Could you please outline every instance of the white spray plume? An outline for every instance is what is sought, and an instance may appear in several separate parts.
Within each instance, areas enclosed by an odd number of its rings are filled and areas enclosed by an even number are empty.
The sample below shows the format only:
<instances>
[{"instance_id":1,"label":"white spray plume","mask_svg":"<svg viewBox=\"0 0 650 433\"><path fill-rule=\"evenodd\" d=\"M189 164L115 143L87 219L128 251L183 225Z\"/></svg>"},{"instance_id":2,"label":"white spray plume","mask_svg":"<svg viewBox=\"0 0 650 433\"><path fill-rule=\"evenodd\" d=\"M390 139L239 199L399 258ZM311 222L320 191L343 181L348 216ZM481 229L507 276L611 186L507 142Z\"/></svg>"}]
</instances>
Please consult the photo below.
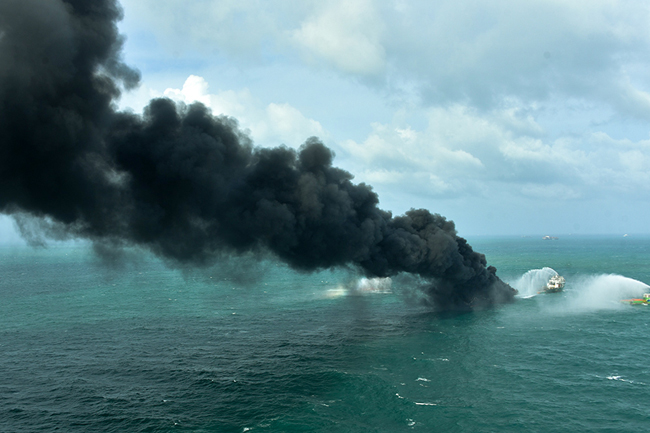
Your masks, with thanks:
<instances>
[{"instance_id":1,"label":"white spray plume","mask_svg":"<svg viewBox=\"0 0 650 433\"><path fill-rule=\"evenodd\" d=\"M545 267L543 268L530 270L524 274L517 280L509 283L511 286L518 290L520 297L529 297L536 294L545 288L547 283L551 277L559 274L556 271L549 267Z\"/></svg>"},{"instance_id":2,"label":"white spray plume","mask_svg":"<svg viewBox=\"0 0 650 433\"><path fill-rule=\"evenodd\" d=\"M650 292L650 286L640 281L619 275L613 274L606 274L604 275L595 275L578 278L571 282L571 290L566 290L566 302L562 306L559 312L586 312L607 309L636 308L620 302L622 299L639 298L644 294ZM642 305L640 308L649 308Z\"/></svg>"},{"instance_id":3,"label":"white spray plume","mask_svg":"<svg viewBox=\"0 0 650 433\"><path fill-rule=\"evenodd\" d=\"M391 278L360 278L352 290L352 291L358 293L391 293L391 288L392 282Z\"/></svg>"}]
</instances>

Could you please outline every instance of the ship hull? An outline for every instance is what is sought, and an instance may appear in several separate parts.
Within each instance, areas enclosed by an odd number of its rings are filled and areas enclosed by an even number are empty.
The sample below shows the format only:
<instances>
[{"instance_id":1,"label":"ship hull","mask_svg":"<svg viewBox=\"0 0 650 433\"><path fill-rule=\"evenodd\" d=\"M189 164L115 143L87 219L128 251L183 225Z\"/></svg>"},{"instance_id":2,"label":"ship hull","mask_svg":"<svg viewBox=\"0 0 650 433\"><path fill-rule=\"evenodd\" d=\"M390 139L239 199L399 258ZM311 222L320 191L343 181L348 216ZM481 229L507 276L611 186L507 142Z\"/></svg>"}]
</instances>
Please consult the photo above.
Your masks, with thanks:
<instances>
[{"instance_id":1,"label":"ship hull","mask_svg":"<svg viewBox=\"0 0 650 433\"><path fill-rule=\"evenodd\" d=\"M561 287L559 288L548 288L544 289L543 293L557 293L563 291L563 288Z\"/></svg>"}]
</instances>

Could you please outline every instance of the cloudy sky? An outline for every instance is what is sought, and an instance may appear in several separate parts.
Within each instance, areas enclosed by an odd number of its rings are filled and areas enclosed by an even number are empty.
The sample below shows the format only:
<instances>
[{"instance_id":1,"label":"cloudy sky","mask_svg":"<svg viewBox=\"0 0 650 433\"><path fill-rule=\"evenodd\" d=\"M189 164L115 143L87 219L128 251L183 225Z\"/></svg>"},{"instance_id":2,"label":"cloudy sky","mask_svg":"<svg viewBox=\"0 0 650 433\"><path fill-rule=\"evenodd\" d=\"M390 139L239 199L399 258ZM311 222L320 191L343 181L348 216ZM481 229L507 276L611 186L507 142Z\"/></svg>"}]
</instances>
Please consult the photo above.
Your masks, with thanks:
<instances>
[{"instance_id":1,"label":"cloudy sky","mask_svg":"<svg viewBox=\"0 0 650 433\"><path fill-rule=\"evenodd\" d=\"M475 1L343 0L293 1L275 0L122 0L125 16L120 26L126 38L124 59L143 73L140 87L122 97L121 107L139 112L150 98L163 95L183 102L202 101L216 113L234 116L259 146L300 146L309 136L318 136L336 152L335 164L353 173L356 181L370 183L379 194L381 207L399 214L412 207L423 207L454 220L461 235L536 234L649 233L650 205L650 14L646 1L586 0Z\"/></svg>"}]
</instances>

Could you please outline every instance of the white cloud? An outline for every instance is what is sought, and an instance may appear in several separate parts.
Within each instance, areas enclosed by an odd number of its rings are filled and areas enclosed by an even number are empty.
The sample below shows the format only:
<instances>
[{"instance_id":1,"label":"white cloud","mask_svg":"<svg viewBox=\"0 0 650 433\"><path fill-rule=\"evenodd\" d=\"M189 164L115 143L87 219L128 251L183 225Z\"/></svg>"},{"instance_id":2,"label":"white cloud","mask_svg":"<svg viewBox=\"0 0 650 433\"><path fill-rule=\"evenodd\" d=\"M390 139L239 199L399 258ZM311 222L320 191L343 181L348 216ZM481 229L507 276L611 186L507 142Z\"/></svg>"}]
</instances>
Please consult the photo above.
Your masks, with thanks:
<instances>
[{"instance_id":1,"label":"white cloud","mask_svg":"<svg viewBox=\"0 0 650 433\"><path fill-rule=\"evenodd\" d=\"M460 2L444 1L421 3L394 18L387 16L390 11L385 10L383 16L387 24L386 34L391 35L384 44L393 73L421 82L429 103L468 101L483 107L493 107L514 94L523 101L545 100L556 94L584 98L598 98L608 103L613 103L608 92L618 87L618 83L626 78L623 65L648 53L648 35L645 29L649 11L642 2L594 1L589 3L540 0L526 2L508 1L484 2L480 1Z\"/></svg>"},{"instance_id":2,"label":"white cloud","mask_svg":"<svg viewBox=\"0 0 650 433\"><path fill-rule=\"evenodd\" d=\"M501 205L517 210L517 221L499 222L505 227L536 219L527 209L534 202L538 212L562 200L564 214L587 215L585 202L597 210L605 203L636 216L650 196L650 144L648 140L650 129L650 32L650 9L642 0L550 0L440 1L318 0L239 0L182 2L178 0L123 0L131 23L155 36L157 50L169 53L164 65L149 57L144 58L158 81L156 86L178 101L202 100L216 112L236 117L258 145L299 145L310 135L320 136L338 152L336 163L356 175L356 180L373 184L382 199L407 210L414 202L457 203L459 213L475 214L477 201L497 216ZM180 76L198 75L179 87ZM229 90L209 91L206 80L212 84ZM140 90L140 97L124 97L140 100L153 92ZM147 53L147 40L138 53Z\"/></svg>"},{"instance_id":3,"label":"white cloud","mask_svg":"<svg viewBox=\"0 0 650 433\"><path fill-rule=\"evenodd\" d=\"M637 117L646 120L650 120L650 93L638 88L634 87L629 80L629 77L625 77L618 85L609 90L613 93L610 98L615 109L620 113L624 115Z\"/></svg>"},{"instance_id":4,"label":"white cloud","mask_svg":"<svg viewBox=\"0 0 650 433\"><path fill-rule=\"evenodd\" d=\"M286 103L271 103L265 106L253 97L249 90L245 89L237 92L233 91L225 91L214 94L209 93L209 86L206 80L200 76L191 75L185 82L181 89L169 88L163 92L163 96L187 104L197 101L202 103L211 109L215 115L224 115L236 118L243 129L248 131L256 144L264 146L276 146L283 144L293 147L299 147L309 136L318 136L322 138L327 138L327 134L320 123L303 115L299 110Z\"/></svg>"},{"instance_id":5,"label":"white cloud","mask_svg":"<svg viewBox=\"0 0 650 433\"><path fill-rule=\"evenodd\" d=\"M330 2L324 2L322 8L309 18L301 23L300 28L291 32L291 37L295 43L304 48L308 52L324 59L343 71L363 75L380 73L384 70L385 56L384 49L381 43L383 23L370 0L338 0Z\"/></svg>"},{"instance_id":6,"label":"white cloud","mask_svg":"<svg viewBox=\"0 0 650 433\"><path fill-rule=\"evenodd\" d=\"M281 104L271 103L266 108L265 113L266 117L252 127L254 136L267 137L265 141L268 142L283 143L294 147L303 142L309 137L316 136L322 138L327 135L320 123L312 119L305 117L300 111L286 103Z\"/></svg>"},{"instance_id":7,"label":"white cloud","mask_svg":"<svg viewBox=\"0 0 650 433\"><path fill-rule=\"evenodd\" d=\"M650 90L650 81L645 73L650 65L650 34L646 31L650 10L642 0L602 0L582 1L534 0L523 2L512 0L479 1L383 2L376 0L330 0L295 2L284 0L239 0L182 2L178 0L123 0L128 11L138 23L146 23L159 40L174 53L218 53L243 66L295 61L298 56L314 67L328 65L342 73L366 79L365 83L396 93L406 87L414 90L427 105L466 104L489 109L500 108L503 102L514 97L526 104L556 97L586 99L629 112L631 103L639 116L650 119L650 101L643 90Z\"/></svg>"},{"instance_id":8,"label":"white cloud","mask_svg":"<svg viewBox=\"0 0 650 433\"><path fill-rule=\"evenodd\" d=\"M293 21L292 15L302 10L299 4L291 5L292 2L253 0L195 0L190 2L175 0L121 0L129 15L127 19L137 20L140 26L147 25L153 32L158 40L176 55L185 52L199 52L205 55L209 53L222 52L240 61L248 62L258 57L264 44L275 42L285 19Z\"/></svg>"},{"instance_id":9,"label":"white cloud","mask_svg":"<svg viewBox=\"0 0 650 433\"><path fill-rule=\"evenodd\" d=\"M208 93L209 84L203 78L195 75L190 75L183 85L182 89L177 89L169 88L164 91L164 96L181 102L189 103L197 101L209 106L211 105L211 97Z\"/></svg>"},{"instance_id":10,"label":"white cloud","mask_svg":"<svg viewBox=\"0 0 650 433\"><path fill-rule=\"evenodd\" d=\"M408 125L399 127L375 123L372 133L361 143L349 140L340 144L356 163L356 171L360 179L384 188L419 189L422 195L446 197L450 194L484 196L495 190L507 191L509 195L543 199L570 200L613 194L623 194L631 197L639 194L650 195L650 174L646 173L650 162L650 141L615 140L602 132L576 137L564 137L549 141L532 119L512 119L518 115L511 110L487 113L461 106L430 109L427 126L418 132ZM521 134L522 130L532 131L532 135ZM517 123L516 133L509 128Z\"/></svg>"}]
</instances>

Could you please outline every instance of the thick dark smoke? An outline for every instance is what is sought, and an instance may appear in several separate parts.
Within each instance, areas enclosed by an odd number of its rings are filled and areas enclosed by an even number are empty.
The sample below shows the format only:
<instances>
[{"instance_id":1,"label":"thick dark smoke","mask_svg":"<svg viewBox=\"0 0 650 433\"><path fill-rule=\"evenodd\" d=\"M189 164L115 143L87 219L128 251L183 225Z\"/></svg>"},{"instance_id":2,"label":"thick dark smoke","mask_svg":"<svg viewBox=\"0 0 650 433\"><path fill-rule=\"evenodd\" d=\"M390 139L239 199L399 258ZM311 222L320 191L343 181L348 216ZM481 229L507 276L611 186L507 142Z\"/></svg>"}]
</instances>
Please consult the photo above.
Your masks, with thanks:
<instances>
[{"instance_id":1,"label":"thick dark smoke","mask_svg":"<svg viewBox=\"0 0 650 433\"><path fill-rule=\"evenodd\" d=\"M269 251L296 269L309 271L337 266L352 266L371 276L388 276L405 272L417 274L427 281L427 303L438 309L483 307L512 300L515 291L498 279L482 254L474 252L464 239L457 236L453 222L424 210L413 210L397 218L377 207L378 197L367 184L353 184L351 174L332 166L333 153L316 138L309 138L298 152L285 147L257 148L239 131L235 120L214 116L200 103L181 108L165 98L152 100L141 116L118 111L114 102L122 89L136 86L140 75L121 61L122 40L115 26L122 12L114 0L1 0L0 5L0 213L29 214L63 227L66 233L100 243L143 246L164 257L183 263L209 264L224 254Z\"/></svg>"}]
</instances>

